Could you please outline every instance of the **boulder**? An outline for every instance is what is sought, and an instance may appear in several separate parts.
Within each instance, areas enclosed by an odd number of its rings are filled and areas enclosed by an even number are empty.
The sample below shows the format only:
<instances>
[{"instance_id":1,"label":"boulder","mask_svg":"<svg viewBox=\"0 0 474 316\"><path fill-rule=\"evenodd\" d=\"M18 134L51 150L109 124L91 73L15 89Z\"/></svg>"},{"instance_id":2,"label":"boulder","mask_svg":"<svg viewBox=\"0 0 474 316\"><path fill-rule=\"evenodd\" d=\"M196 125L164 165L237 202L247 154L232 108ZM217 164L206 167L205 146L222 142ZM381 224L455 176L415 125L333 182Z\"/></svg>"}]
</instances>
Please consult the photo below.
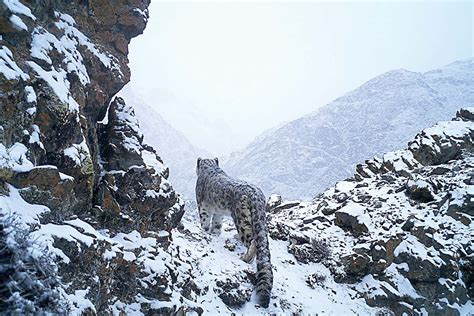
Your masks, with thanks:
<instances>
[{"instance_id":1,"label":"boulder","mask_svg":"<svg viewBox=\"0 0 474 316\"><path fill-rule=\"evenodd\" d=\"M407 191L410 197L414 199L415 200L426 203L434 200L433 189L431 184L423 180L419 179L420 180L409 180L406 185Z\"/></svg>"},{"instance_id":2,"label":"boulder","mask_svg":"<svg viewBox=\"0 0 474 316\"><path fill-rule=\"evenodd\" d=\"M370 222L370 218L365 212L366 208L358 204L354 203L350 203L335 212L335 224L345 229L349 229L354 235L359 236L363 234L368 232L368 227Z\"/></svg>"}]
</instances>

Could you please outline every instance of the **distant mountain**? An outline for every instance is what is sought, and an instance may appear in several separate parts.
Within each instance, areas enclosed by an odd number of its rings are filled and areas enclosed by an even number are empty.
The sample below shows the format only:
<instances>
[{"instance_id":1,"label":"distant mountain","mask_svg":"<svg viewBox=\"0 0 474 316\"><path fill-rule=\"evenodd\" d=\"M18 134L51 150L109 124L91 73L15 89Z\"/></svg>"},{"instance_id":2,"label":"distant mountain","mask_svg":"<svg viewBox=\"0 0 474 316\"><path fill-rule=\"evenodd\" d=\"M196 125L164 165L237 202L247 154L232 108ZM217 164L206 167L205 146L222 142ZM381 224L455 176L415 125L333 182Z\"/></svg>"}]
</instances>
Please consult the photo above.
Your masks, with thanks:
<instances>
[{"instance_id":1,"label":"distant mountain","mask_svg":"<svg viewBox=\"0 0 474 316\"><path fill-rule=\"evenodd\" d=\"M194 188L196 179L195 166L198 157L207 157L211 156L209 153L192 145L188 139L179 131L164 120L162 116L158 113L159 109L140 97L127 85L120 93L127 103L133 106L140 124L140 128L144 135L145 141L151 145L160 152L161 157L170 170L170 180L177 192L183 195L185 199L194 199Z\"/></svg>"},{"instance_id":2,"label":"distant mountain","mask_svg":"<svg viewBox=\"0 0 474 316\"><path fill-rule=\"evenodd\" d=\"M261 187L267 195L277 193L289 198L311 198L337 181L350 176L355 164L376 155L399 148L415 135L418 130L431 125L440 120L446 120L453 116L459 107L474 104L474 59L452 63L445 67L424 73L413 72L401 69L387 72L367 82L363 85L310 114L288 123L274 131L258 138L243 150L232 154L224 165L231 175L250 181Z\"/></svg>"},{"instance_id":3,"label":"distant mountain","mask_svg":"<svg viewBox=\"0 0 474 316\"><path fill-rule=\"evenodd\" d=\"M214 114L210 116L209 111L216 111L216 108L198 104L195 100L186 98L171 91L157 88L151 90L135 85L133 79L127 86L127 90L133 90L135 96L141 97L140 99L148 101L148 104L158 111L161 117L188 139L190 143L199 148L204 148L209 152L219 156L228 155L233 151L247 145L253 138L245 138L246 132L238 128L238 125L232 124L228 121L228 116L224 112L221 117L217 118Z\"/></svg>"}]
</instances>

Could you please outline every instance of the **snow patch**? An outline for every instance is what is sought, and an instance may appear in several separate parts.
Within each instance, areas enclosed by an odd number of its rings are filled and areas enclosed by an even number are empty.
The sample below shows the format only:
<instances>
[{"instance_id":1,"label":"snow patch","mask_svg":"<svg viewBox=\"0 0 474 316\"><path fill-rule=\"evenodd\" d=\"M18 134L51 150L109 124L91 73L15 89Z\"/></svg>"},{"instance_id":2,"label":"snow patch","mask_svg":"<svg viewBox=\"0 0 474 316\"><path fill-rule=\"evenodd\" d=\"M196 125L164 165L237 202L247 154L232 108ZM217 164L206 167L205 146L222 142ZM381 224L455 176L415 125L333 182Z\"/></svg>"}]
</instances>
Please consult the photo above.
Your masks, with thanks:
<instances>
[{"instance_id":1,"label":"snow patch","mask_svg":"<svg viewBox=\"0 0 474 316\"><path fill-rule=\"evenodd\" d=\"M3 3L7 6L9 10L13 13L24 15L30 18L35 22L36 18L28 7L24 5L18 0L3 0Z\"/></svg>"},{"instance_id":2,"label":"snow patch","mask_svg":"<svg viewBox=\"0 0 474 316\"><path fill-rule=\"evenodd\" d=\"M70 84L67 78L67 72L62 69L56 70L55 67L51 67L51 71L47 71L40 67L37 63L32 61L28 61L27 63L37 74L41 79L45 80L48 84L53 90L60 100L68 105L68 109L72 112L76 112L79 110L79 106L70 93Z\"/></svg>"},{"instance_id":3,"label":"snow patch","mask_svg":"<svg viewBox=\"0 0 474 316\"><path fill-rule=\"evenodd\" d=\"M12 52L5 46L0 47L0 72L4 75L6 79L10 80L17 79L27 80L30 78L29 75L22 71L15 62L12 58L13 58Z\"/></svg>"},{"instance_id":4,"label":"snow patch","mask_svg":"<svg viewBox=\"0 0 474 316\"><path fill-rule=\"evenodd\" d=\"M83 162L90 158L90 152L85 140L84 140L79 144L74 144L68 148L64 149L64 155L70 158L74 161L76 166L80 166L84 163Z\"/></svg>"},{"instance_id":5,"label":"snow patch","mask_svg":"<svg viewBox=\"0 0 474 316\"><path fill-rule=\"evenodd\" d=\"M28 150L25 145L20 143L16 143L12 146L10 148L6 148L3 144L0 143L0 168L6 168L10 169L15 172L25 172L31 170L34 166L32 162L27 158L27 154Z\"/></svg>"},{"instance_id":6,"label":"snow patch","mask_svg":"<svg viewBox=\"0 0 474 316\"><path fill-rule=\"evenodd\" d=\"M12 24L15 28L19 30L23 30L27 31L29 29L20 17L16 15L12 15L9 19Z\"/></svg>"},{"instance_id":7,"label":"snow patch","mask_svg":"<svg viewBox=\"0 0 474 316\"><path fill-rule=\"evenodd\" d=\"M26 101L29 103L36 103L37 101L37 97L35 92L33 88L34 87L29 86L25 86L24 91L25 89L26 97Z\"/></svg>"},{"instance_id":8,"label":"snow patch","mask_svg":"<svg viewBox=\"0 0 474 316\"><path fill-rule=\"evenodd\" d=\"M23 223L30 224L37 223L39 222L38 217L41 214L50 211L48 207L42 205L30 204L25 201L20 195L20 191L11 185L6 182L6 186L9 192L8 196L0 195L0 209L2 214L14 214L18 215Z\"/></svg>"}]
</instances>

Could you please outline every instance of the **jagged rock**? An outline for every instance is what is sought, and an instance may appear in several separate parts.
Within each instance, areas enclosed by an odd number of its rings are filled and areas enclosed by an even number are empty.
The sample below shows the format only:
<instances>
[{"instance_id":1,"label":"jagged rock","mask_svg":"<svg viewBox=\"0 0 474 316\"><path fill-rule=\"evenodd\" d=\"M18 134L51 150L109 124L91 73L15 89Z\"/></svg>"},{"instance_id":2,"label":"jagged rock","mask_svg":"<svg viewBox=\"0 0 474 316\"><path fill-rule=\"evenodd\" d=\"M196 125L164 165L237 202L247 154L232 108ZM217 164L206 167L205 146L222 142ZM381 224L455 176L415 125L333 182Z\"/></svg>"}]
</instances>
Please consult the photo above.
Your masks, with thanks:
<instances>
[{"instance_id":1,"label":"jagged rock","mask_svg":"<svg viewBox=\"0 0 474 316\"><path fill-rule=\"evenodd\" d=\"M332 264L328 268L335 282L352 282L353 287L370 305L389 308L394 315L425 313L436 315L458 315L470 307L469 302L472 298L472 221L472 194L471 181L474 165L473 129L474 123L469 119L474 109L465 109L455 120L438 124L417 135L414 142L410 142L408 149L388 153L383 156L358 165L356 172L360 175L338 183L316 198L307 206L285 210L273 216L270 220L280 223L290 236L304 234L305 238L324 238L332 251ZM309 215L326 209L330 209L326 216L329 222L317 222ZM307 248L308 242L291 243L288 250L298 254Z\"/></svg>"},{"instance_id":2,"label":"jagged rock","mask_svg":"<svg viewBox=\"0 0 474 316\"><path fill-rule=\"evenodd\" d=\"M381 244L378 243L373 246L370 252L373 261L376 262L382 259L385 260L387 259L387 251L384 246L385 245Z\"/></svg>"},{"instance_id":3,"label":"jagged rock","mask_svg":"<svg viewBox=\"0 0 474 316\"><path fill-rule=\"evenodd\" d=\"M74 179L71 177L59 172L55 166L42 166L35 167L28 171L15 173L9 182L18 188L23 188L20 192L21 196L28 202L38 204L42 204L57 210L63 218L72 215L73 209L69 206L75 204L76 197L74 193Z\"/></svg>"},{"instance_id":4,"label":"jagged rock","mask_svg":"<svg viewBox=\"0 0 474 316\"><path fill-rule=\"evenodd\" d=\"M149 1L23 1L14 0L0 2L0 24L2 31L0 38L0 200L1 213L15 213L25 225L31 225L30 237L40 240L48 248L44 252L58 263L58 274L68 286L63 288L63 298L73 314L94 314L125 313L134 304L146 314L185 311L186 307L155 308L157 301L169 302L173 293L179 296L181 285L174 287L188 271L179 269L180 265L167 248L171 240L170 230L178 225L184 211L183 204L167 179L169 172L153 148L145 144L132 109L120 99L111 100L130 79L127 54L131 38L143 32L147 22ZM21 31L14 23L15 19L25 25ZM107 113L109 122L99 124Z\"/></svg>"},{"instance_id":5,"label":"jagged rock","mask_svg":"<svg viewBox=\"0 0 474 316\"><path fill-rule=\"evenodd\" d=\"M401 226L402 230L406 231L410 231L414 226L414 221L411 219L407 219L409 220L406 220L402 227Z\"/></svg>"},{"instance_id":6,"label":"jagged rock","mask_svg":"<svg viewBox=\"0 0 474 316\"><path fill-rule=\"evenodd\" d=\"M289 231L288 227L284 224L279 222L275 223L270 222L268 228L270 237L277 240L288 240L289 238Z\"/></svg>"},{"instance_id":7,"label":"jagged rock","mask_svg":"<svg viewBox=\"0 0 474 316\"><path fill-rule=\"evenodd\" d=\"M426 129L415 137L415 140L409 143L409 149L413 154L414 158L424 165L437 165L445 163L452 159L454 159L460 154L462 150L473 150L473 143L474 133L471 129L469 133L469 126L473 126L471 119L473 110L468 108L459 110L455 119L451 122L441 123L431 128ZM449 130L445 128L443 133L438 132L447 125L445 124L451 124L453 128Z\"/></svg>"},{"instance_id":8,"label":"jagged rock","mask_svg":"<svg viewBox=\"0 0 474 316\"><path fill-rule=\"evenodd\" d=\"M337 194L334 197L338 203L342 203L348 199L349 197L345 192L341 192Z\"/></svg>"},{"instance_id":9,"label":"jagged rock","mask_svg":"<svg viewBox=\"0 0 474 316\"><path fill-rule=\"evenodd\" d=\"M462 271L463 275L463 281L465 282L469 297L473 298L474 294L474 254L471 254L466 257L461 259L460 262L460 270Z\"/></svg>"},{"instance_id":10,"label":"jagged rock","mask_svg":"<svg viewBox=\"0 0 474 316\"><path fill-rule=\"evenodd\" d=\"M330 206L329 205L326 201L322 201L322 202L318 204L317 209L318 211L322 211L320 212L325 215L329 215L334 214L334 213L337 209Z\"/></svg>"},{"instance_id":11,"label":"jagged rock","mask_svg":"<svg viewBox=\"0 0 474 316\"><path fill-rule=\"evenodd\" d=\"M395 257L394 261L397 263L404 263L408 264L409 269L405 273L406 277L410 280L414 281L431 282L435 282L440 278L441 272L442 261L436 258L429 255L423 258L422 253L416 252L420 246L419 244L407 244L411 246L406 246L404 241L397 248L395 251ZM408 248L403 248L402 251L399 247L410 247Z\"/></svg>"},{"instance_id":12,"label":"jagged rock","mask_svg":"<svg viewBox=\"0 0 474 316\"><path fill-rule=\"evenodd\" d=\"M430 172L430 175L442 175L450 171L450 169L445 167L438 167L440 166L436 167Z\"/></svg>"},{"instance_id":13,"label":"jagged rock","mask_svg":"<svg viewBox=\"0 0 474 316\"><path fill-rule=\"evenodd\" d=\"M309 239L301 240L303 239L297 240L290 237L291 243L288 247L288 252L294 255L297 260L302 263L307 263L314 262L316 263L324 261L328 261L331 257L331 251L329 245L323 240L313 239L310 241Z\"/></svg>"},{"instance_id":14,"label":"jagged rock","mask_svg":"<svg viewBox=\"0 0 474 316\"><path fill-rule=\"evenodd\" d=\"M267 203L267 211L271 211L274 208L278 206L282 203L282 199L281 195L274 194L270 196Z\"/></svg>"},{"instance_id":15,"label":"jagged rock","mask_svg":"<svg viewBox=\"0 0 474 316\"><path fill-rule=\"evenodd\" d=\"M224 281L216 281L217 288L214 289L214 290L222 300L225 304L231 307L240 307L244 304L249 301L252 293L252 288L245 288L241 287L240 281L228 279Z\"/></svg>"},{"instance_id":16,"label":"jagged rock","mask_svg":"<svg viewBox=\"0 0 474 316\"><path fill-rule=\"evenodd\" d=\"M106 8L97 4L62 2L49 2L24 5L15 1L8 5L1 4L2 14L0 18L0 24L7 26L12 24L9 19L15 7L20 8L19 19L23 21L28 29L22 32L6 27L7 32L2 32L1 49L6 52L17 73L8 75L1 73L1 91L9 91L0 95L3 108L2 121L2 143L8 147L22 142L28 149L27 158L37 165L52 165L58 167L60 172L73 177L74 183L72 195L76 198L65 199L63 210L68 206L71 210L90 209L93 198L93 190L97 176L97 135L96 130L97 121L103 117L112 96L117 93L130 77L126 55L117 49L110 41L120 39L126 43L134 36L142 32L147 20L132 10L138 8L146 12L147 1L133 5L126 2L116 6ZM120 26L116 18L119 11L122 18L134 17L136 33L131 32ZM102 19L104 13L110 14L114 18L105 24ZM115 32L103 32L115 28Z\"/></svg>"},{"instance_id":17,"label":"jagged rock","mask_svg":"<svg viewBox=\"0 0 474 316\"><path fill-rule=\"evenodd\" d=\"M301 203L298 201L293 201L282 203L281 204L275 207L270 210L271 213L277 213L282 210L291 208L299 205Z\"/></svg>"},{"instance_id":18,"label":"jagged rock","mask_svg":"<svg viewBox=\"0 0 474 316\"><path fill-rule=\"evenodd\" d=\"M459 119L465 121L470 121L474 122L474 112L473 108L461 108L456 114L456 119Z\"/></svg>"},{"instance_id":19,"label":"jagged rock","mask_svg":"<svg viewBox=\"0 0 474 316\"><path fill-rule=\"evenodd\" d=\"M132 108L126 105L122 98L116 98L111 104L109 110L109 123L101 129L100 144L104 144L101 148L104 170L106 174L99 183L99 190L100 194L96 195L95 203L103 213L102 225L107 225L109 229L128 232L134 229L142 233L152 230L169 230L177 226L184 212L184 204L180 203L179 199L167 179L169 172L153 148L143 143L143 136L139 129L139 125Z\"/></svg>"},{"instance_id":20,"label":"jagged rock","mask_svg":"<svg viewBox=\"0 0 474 316\"><path fill-rule=\"evenodd\" d=\"M323 275L315 273L308 275L306 279L306 282L308 286L314 289L315 288L324 284L324 282L326 279L327 278Z\"/></svg>"}]
</instances>

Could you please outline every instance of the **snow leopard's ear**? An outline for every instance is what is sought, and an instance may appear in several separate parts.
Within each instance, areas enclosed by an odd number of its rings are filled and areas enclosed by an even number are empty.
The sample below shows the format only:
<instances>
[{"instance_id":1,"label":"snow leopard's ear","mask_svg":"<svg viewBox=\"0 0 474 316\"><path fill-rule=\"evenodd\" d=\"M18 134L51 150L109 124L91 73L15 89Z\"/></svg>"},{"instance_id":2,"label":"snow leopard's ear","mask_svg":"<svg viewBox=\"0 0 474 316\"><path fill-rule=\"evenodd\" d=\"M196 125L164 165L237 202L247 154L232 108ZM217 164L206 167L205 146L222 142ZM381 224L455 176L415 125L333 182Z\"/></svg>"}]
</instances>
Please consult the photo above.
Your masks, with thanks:
<instances>
[{"instance_id":1,"label":"snow leopard's ear","mask_svg":"<svg viewBox=\"0 0 474 316\"><path fill-rule=\"evenodd\" d=\"M200 163L202 159L200 158L198 158L197 161L197 168L199 168Z\"/></svg>"},{"instance_id":2,"label":"snow leopard's ear","mask_svg":"<svg viewBox=\"0 0 474 316\"><path fill-rule=\"evenodd\" d=\"M217 166L219 166L218 160L217 156L215 159L214 157L214 160Z\"/></svg>"}]
</instances>

